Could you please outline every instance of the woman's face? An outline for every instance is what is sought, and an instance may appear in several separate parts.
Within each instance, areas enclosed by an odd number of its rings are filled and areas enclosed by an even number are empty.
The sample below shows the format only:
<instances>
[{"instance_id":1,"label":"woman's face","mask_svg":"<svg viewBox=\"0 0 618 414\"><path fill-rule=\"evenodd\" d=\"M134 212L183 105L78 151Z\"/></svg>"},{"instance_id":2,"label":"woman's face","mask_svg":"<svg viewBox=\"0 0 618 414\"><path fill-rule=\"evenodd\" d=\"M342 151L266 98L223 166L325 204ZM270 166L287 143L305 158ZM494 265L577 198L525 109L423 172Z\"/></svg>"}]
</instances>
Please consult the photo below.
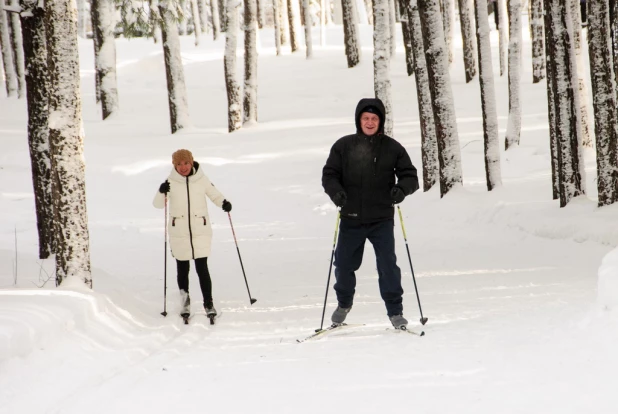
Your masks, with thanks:
<instances>
[{"instance_id":1,"label":"woman's face","mask_svg":"<svg viewBox=\"0 0 618 414\"><path fill-rule=\"evenodd\" d=\"M188 161L181 161L181 162L175 165L176 171L181 175L186 177L187 176L191 173L193 165Z\"/></svg>"}]
</instances>

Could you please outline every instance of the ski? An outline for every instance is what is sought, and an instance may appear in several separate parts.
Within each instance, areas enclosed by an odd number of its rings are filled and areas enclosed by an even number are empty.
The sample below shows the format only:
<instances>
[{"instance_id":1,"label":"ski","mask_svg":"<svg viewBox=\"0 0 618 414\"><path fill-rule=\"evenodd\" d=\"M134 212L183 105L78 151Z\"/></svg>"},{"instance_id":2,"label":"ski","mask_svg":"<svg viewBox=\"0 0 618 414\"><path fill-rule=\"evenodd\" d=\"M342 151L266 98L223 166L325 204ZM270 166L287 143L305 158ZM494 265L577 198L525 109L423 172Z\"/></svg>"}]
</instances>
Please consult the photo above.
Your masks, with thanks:
<instances>
[{"instance_id":1,"label":"ski","mask_svg":"<svg viewBox=\"0 0 618 414\"><path fill-rule=\"evenodd\" d=\"M297 339L297 343L303 343L303 342L321 338L330 333L344 329L348 328L364 326L364 324L346 324L344 323L339 325L334 324L322 330L318 330L313 334L303 339Z\"/></svg>"},{"instance_id":2,"label":"ski","mask_svg":"<svg viewBox=\"0 0 618 414\"><path fill-rule=\"evenodd\" d=\"M402 328L387 328L387 330L392 331L396 332L394 333L405 332L409 334L421 337L425 335L425 332L423 331L417 332L413 330L411 330L405 327L400 327Z\"/></svg>"}]
</instances>

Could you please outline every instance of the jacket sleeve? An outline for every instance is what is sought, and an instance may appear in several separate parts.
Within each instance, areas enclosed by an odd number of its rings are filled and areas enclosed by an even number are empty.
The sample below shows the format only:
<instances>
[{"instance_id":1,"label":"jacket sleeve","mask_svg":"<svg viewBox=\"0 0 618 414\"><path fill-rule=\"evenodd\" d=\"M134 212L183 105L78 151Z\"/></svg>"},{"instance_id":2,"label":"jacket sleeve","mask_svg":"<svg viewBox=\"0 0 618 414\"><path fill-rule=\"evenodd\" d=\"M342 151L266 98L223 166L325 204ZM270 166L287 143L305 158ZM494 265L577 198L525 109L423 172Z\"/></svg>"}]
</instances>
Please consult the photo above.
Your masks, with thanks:
<instances>
[{"instance_id":1,"label":"jacket sleeve","mask_svg":"<svg viewBox=\"0 0 618 414\"><path fill-rule=\"evenodd\" d=\"M331 199L340 191L344 191L342 183L342 172L343 168L342 151L342 146L341 141L337 141L331 148L329 156L323 169L322 180L322 184L325 191Z\"/></svg>"},{"instance_id":2,"label":"jacket sleeve","mask_svg":"<svg viewBox=\"0 0 618 414\"><path fill-rule=\"evenodd\" d=\"M165 196L164 194L157 191L153 201L153 205L154 207L159 209L163 209L165 205Z\"/></svg>"},{"instance_id":3,"label":"jacket sleeve","mask_svg":"<svg viewBox=\"0 0 618 414\"><path fill-rule=\"evenodd\" d=\"M400 149L395 169L395 173L398 180L397 184L404 192L406 196L412 194L419 189L419 184L417 170L412 163L410 158L407 152L403 146L400 146Z\"/></svg>"},{"instance_id":4,"label":"jacket sleeve","mask_svg":"<svg viewBox=\"0 0 618 414\"><path fill-rule=\"evenodd\" d=\"M224 200L226 200L225 196L214 186L207 176L205 176L206 182L206 188L205 190L206 194L211 201L220 208L221 208Z\"/></svg>"}]
</instances>

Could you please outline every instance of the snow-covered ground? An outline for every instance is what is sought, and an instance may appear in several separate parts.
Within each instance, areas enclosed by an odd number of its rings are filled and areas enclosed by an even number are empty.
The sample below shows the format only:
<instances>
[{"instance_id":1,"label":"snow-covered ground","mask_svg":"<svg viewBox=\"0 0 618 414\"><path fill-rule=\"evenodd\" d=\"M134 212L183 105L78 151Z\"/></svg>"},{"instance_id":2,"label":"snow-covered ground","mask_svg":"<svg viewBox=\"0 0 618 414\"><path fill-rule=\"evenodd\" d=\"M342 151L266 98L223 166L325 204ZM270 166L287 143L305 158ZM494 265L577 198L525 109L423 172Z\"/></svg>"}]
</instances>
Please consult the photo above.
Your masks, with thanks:
<instances>
[{"instance_id":1,"label":"snow-covered ground","mask_svg":"<svg viewBox=\"0 0 618 414\"><path fill-rule=\"evenodd\" d=\"M334 140L354 130L353 115L358 99L373 95L370 28L361 26L363 54L361 67L347 69L340 27L330 27L328 46L321 47L315 30L314 59L307 61L302 53L275 57L271 30L260 31L259 125L228 135L222 58L223 42L206 40L196 49L190 36L182 39L192 127L170 136L162 48L144 39L117 40L121 112L104 122L94 101L92 43L80 41L84 114L87 187L94 293L78 287L54 288L51 281L40 287L53 273L53 260L37 261L37 241L27 141L25 102L0 97L0 413L6 413L365 413L386 412L451 413L616 413L618 356L617 282L618 206L596 208L594 150L585 152L589 195L562 209L552 200L545 82L532 86L530 44L524 19L522 146L502 154L503 188L486 193L478 79L465 85L461 47L457 47L451 72L462 151L464 186L441 200L437 189L410 197L401 204L424 314L429 320L423 338L387 331L389 324L379 295L373 252L368 245L349 322L365 325L311 342L295 343L319 328L337 211L321 189L321 169ZM252 296L259 300L251 307L226 214L212 206L211 217L215 231L210 265L216 306L223 312L217 326L198 313L186 327L178 317L174 259L168 259L168 318L163 318L164 213L151 207L152 197L169 170L173 150L189 147L214 183L233 202L232 216ZM392 66L395 137L406 146L417 168L421 167L420 136L414 79L406 75L401 43ZM397 223L397 253L404 276L404 312L416 330L420 317L403 237ZM500 133L503 140L508 111L507 77L498 77L497 34L492 33ZM191 272L193 311L201 311L197 276ZM326 318L336 306L331 287ZM15 233L17 238L17 276L15 281Z\"/></svg>"}]
</instances>

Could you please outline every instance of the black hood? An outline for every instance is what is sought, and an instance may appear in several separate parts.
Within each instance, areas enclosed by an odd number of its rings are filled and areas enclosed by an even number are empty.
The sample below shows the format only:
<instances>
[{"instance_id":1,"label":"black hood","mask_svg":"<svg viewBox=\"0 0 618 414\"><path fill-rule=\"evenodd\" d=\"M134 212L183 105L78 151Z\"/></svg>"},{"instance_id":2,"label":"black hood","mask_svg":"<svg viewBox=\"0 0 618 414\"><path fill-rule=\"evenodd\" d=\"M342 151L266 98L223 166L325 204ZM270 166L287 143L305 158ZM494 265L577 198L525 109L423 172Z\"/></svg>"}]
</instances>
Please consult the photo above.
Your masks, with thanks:
<instances>
[{"instance_id":1,"label":"black hood","mask_svg":"<svg viewBox=\"0 0 618 414\"><path fill-rule=\"evenodd\" d=\"M385 108L383 103L380 99L376 98L362 98L357 105L355 113L355 122L357 130L357 133L362 133L360 122L360 118L365 109L371 106L377 108L379 112L380 123L377 134L383 134L384 130L385 118Z\"/></svg>"}]
</instances>

